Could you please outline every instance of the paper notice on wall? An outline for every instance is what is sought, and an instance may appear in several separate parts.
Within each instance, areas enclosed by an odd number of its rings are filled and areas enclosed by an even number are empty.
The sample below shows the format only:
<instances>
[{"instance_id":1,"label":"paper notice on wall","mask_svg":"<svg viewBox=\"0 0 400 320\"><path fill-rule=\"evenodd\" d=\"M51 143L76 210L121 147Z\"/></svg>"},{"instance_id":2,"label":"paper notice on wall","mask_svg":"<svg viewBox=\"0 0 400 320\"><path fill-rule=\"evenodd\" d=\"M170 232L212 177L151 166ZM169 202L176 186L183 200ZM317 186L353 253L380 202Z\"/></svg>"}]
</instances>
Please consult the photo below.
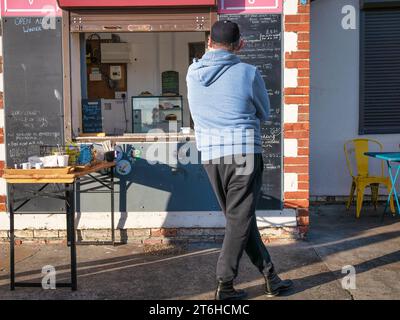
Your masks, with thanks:
<instances>
[{"instance_id":1,"label":"paper notice on wall","mask_svg":"<svg viewBox=\"0 0 400 320\"><path fill-rule=\"evenodd\" d=\"M101 99L102 104L103 126L103 130L106 134L113 135L123 135L131 126L131 111L123 100L113 99Z\"/></svg>"},{"instance_id":2,"label":"paper notice on wall","mask_svg":"<svg viewBox=\"0 0 400 320\"><path fill-rule=\"evenodd\" d=\"M100 72L99 68L96 67L91 69L91 72L89 76L89 81L102 81L102 74Z\"/></svg>"}]
</instances>

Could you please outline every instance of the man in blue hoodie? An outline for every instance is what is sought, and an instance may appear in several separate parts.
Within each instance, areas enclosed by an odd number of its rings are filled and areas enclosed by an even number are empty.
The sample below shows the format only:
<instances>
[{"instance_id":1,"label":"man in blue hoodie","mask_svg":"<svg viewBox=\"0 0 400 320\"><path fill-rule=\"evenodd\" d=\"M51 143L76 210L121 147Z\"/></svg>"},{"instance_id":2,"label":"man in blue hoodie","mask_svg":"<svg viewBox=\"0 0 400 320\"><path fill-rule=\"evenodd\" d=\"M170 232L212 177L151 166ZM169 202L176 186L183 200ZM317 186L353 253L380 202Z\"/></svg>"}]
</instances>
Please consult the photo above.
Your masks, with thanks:
<instances>
[{"instance_id":1,"label":"man in blue hoodie","mask_svg":"<svg viewBox=\"0 0 400 320\"><path fill-rule=\"evenodd\" d=\"M208 52L199 60L193 62L188 71L187 80L189 105L194 123L197 143L203 164L222 210L226 217L226 224L224 240L218 261L216 274L218 283L215 295L215 300L242 299L246 297L246 292L233 288L233 280L237 277L239 262L244 250L264 277L266 296L275 296L292 286L292 281L288 280L282 281L276 273L268 251L263 243L257 226L255 211L261 188L264 166L262 157L261 122L268 120L270 107L268 93L261 75L256 67L241 62L236 54L244 45L238 25L230 21L217 21L212 27Z\"/></svg>"}]
</instances>

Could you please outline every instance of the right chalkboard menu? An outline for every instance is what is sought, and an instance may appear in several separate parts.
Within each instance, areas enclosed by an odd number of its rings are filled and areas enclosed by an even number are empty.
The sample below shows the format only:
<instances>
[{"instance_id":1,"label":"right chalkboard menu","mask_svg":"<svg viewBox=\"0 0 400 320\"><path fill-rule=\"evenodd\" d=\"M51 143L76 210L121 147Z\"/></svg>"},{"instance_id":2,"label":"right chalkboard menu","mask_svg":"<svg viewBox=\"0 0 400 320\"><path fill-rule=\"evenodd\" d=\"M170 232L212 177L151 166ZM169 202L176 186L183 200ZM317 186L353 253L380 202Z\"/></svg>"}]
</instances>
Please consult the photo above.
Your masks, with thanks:
<instances>
[{"instance_id":1,"label":"right chalkboard menu","mask_svg":"<svg viewBox=\"0 0 400 320\"><path fill-rule=\"evenodd\" d=\"M248 63L256 66L265 80L266 86L269 92L271 106L270 115L270 119L262 125L263 153L264 166L262 195L258 205L259 210L273 209L278 210L283 209L282 194L282 116L282 22L282 18L280 14L266 14L236 15L221 15L219 20L230 20L238 24L243 38L245 42L245 46L239 54L242 62Z\"/></svg>"}]
</instances>

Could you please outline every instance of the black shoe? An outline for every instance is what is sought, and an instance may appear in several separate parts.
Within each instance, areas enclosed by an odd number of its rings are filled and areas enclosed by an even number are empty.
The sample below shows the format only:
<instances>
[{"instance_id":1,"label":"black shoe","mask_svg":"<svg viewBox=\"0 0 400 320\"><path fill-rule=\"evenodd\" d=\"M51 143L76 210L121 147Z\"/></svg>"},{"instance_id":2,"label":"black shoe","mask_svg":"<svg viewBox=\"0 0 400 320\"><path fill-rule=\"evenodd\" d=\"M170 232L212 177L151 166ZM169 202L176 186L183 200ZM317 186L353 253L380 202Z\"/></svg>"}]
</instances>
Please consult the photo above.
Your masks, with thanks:
<instances>
[{"instance_id":1,"label":"black shoe","mask_svg":"<svg viewBox=\"0 0 400 320\"><path fill-rule=\"evenodd\" d=\"M228 282L224 282L218 281L218 286L215 293L215 300L241 300L247 297L247 293L245 291L238 289L237 291L233 286L233 280Z\"/></svg>"},{"instance_id":2,"label":"black shoe","mask_svg":"<svg viewBox=\"0 0 400 320\"><path fill-rule=\"evenodd\" d=\"M293 284L292 280L281 280L277 273L275 271L274 267L272 266L269 271L262 271L262 273L265 279L265 294L269 297L274 297L279 295L280 293L289 289L293 286Z\"/></svg>"}]
</instances>

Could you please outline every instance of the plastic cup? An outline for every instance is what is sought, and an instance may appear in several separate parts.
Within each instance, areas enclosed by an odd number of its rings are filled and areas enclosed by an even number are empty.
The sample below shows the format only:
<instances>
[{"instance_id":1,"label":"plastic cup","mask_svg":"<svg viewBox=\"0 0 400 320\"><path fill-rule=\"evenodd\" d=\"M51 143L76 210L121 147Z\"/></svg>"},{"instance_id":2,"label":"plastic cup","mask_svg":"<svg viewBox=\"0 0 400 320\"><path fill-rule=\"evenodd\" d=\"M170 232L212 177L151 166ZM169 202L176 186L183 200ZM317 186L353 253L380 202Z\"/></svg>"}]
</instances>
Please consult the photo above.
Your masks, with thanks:
<instances>
[{"instance_id":1,"label":"plastic cup","mask_svg":"<svg viewBox=\"0 0 400 320\"><path fill-rule=\"evenodd\" d=\"M22 169L26 170L31 169L31 165L28 161L28 163L23 163L22 165Z\"/></svg>"},{"instance_id":2,"label":"plastic cup","mask_svg":"<svg viewBox=\"0 0 400 320\"><path fill-rule=\"evenodd\" d=\"M60 155L62 156L57 156L57 160L59 168L60 167L64 167L68 166L69 156L70 155Z\"/></svg>"},{"instance_id":3,"label":"plastic cup","mask_svg":"<svg viewBox=\"0 0 400 320\"><path fill-rule=\"evenodd\" d=\"M43 167L43 163L39 162L41 163L36 163L35 165L35 169L42 169Z\"/></svg>"}]
</instances>

